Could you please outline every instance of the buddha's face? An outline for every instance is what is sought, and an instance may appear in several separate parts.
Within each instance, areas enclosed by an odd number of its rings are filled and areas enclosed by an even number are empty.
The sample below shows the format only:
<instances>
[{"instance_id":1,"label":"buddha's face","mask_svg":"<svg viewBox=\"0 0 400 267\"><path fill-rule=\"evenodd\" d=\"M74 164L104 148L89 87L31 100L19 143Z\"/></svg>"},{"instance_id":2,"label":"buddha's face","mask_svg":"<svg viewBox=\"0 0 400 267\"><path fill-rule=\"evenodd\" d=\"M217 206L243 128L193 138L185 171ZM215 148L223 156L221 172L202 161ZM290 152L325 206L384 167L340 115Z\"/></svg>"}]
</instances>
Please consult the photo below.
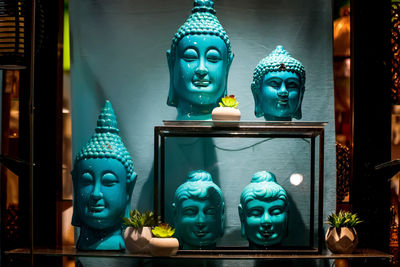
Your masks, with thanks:
<instances>
[{"instance_id":1,"label":"buddha's face","mask_svg":"<svg viewBox=\"0 0 400 267\"><path fill-rule=\"evenodd\" d=\"M76 192L74 194L79 217L84 224L91 228L98 229L105 229L121 225L122 219L124 215L127 203L129 199L126 188L126 178L127 174L125 168L121 162L115 159L102 158L104 159L87 159L79 161L76 166L75 188Z\"/></svg>"},{"instance_id":2,"label":"buddha's face","mask_svg":"<svg viewBox=\"0 0 400 267\"><path fill-rule=\"evenodd\" d=\"M212 246L216 244L216 239L222 235L222 211L220 207L214 203L216 202L209 199L187 199L180 202L180 207L177 207L177 211L175 219L176 229L180 239L183 243L183 248L198 248Z\"/></svg>"},{"instance_id":3,"label":"buddha's face","mask_svg":"<svg viewBox=\"0 0 400 267\"><path fill-rule=\"evenodd\" d=\"M280 199L270 201L264 200L253 199L246 204L241 214L242 227L244 227L245 233L250 243L259 246L269 246L281 243L282 239L286 234L287 220L287 214L285 202Z\"/></svg>"},{"instance_id":4,"label":"buddha's face","mask_svg":"<svg viewBox=\"0 0 400 267\"><path fill-rule=\"evenodd\" d=\"M266 119L273 120L291 120L301 104L302 99L301 84L300 80L297 74L289 71L280 71L276 72L270 72L265 75L261 84L259 100L258 101L261 109Z\"/></svg>"},{"instance_id":5,"label":"buddha's face","mask_svg":"<svg viewBox=\"0 0 400 267\"><path fill-rule=\"evenodd\" d=\"M204 34L199 35L188 35L182 38L178 43L176 50L176 55L172 69L173 73L171 76L175 90L176 97L179 97L179 102L184 101L192 105L206 105L217 104L217 102L224 94L226 88L228 71L230 64L228 57L227 48L225 43L220 37Z\"/></svg>"}]
</instances>

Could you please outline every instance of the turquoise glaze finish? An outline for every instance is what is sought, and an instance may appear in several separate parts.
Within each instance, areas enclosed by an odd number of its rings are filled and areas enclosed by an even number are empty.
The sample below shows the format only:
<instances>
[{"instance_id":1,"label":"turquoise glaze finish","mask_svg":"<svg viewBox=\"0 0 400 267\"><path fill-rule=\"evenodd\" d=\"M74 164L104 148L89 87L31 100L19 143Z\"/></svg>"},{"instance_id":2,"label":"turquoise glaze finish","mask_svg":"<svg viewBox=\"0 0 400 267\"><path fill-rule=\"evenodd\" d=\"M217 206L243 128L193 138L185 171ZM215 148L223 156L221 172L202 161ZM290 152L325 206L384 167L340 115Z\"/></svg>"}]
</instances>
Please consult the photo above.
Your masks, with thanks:
<instances>
[{"instance_id":1,"label":"turquoise glaze finish","mask_svg":"<svg viewBox=\"0 0 400 267\"><path fill-rule=\"evenodd\" d=\"M207 249L216 247L216 240L224 234L224 199L221 189L213 182L210 174L206 171L198 170L190 173L186 182L179 186L175 193L172 205L174 212L174 223L176 230L176 235L180 241L182 249Z\"/></svg>"},{"instance_id":2,"label":"turquoise glaze finish","mask_svg":"<svg viewBox=\"0 0 400 267\"><path fill-rule=\"evenodd\" d=\"M215 15L214 4L212 0L195 0L192 13L183 25L179 28L172 41L171 49L167 51L167 57L170 75L170 86L167 105L177 107L178 113L177 120L204 120L211 119L211 113L213 108L217 106L221 98L227 94L227 79L229 70L233 57L229 38Z\"/></svg>"},{"instance_id":3,"label":"turquoise glaze finish","mask_svg":"<svg viewBox=\"0 0 400 267\"><path fill-rule=\"evenodd\" d=\"M242 236L247 238L249 242L249 247L253 249L263 249L280 244L283 238L287 235L288 217L288 199L286 191L276 181L275 175L270 172L262 171L253 175L251 183L244 188L242 192L238 209L241 222L241 230Z\"/></svg>"},{"instance_id":4,"label":"turquoise glaze finish","mask_svg":"<svg viewBox=\"0 0 400 267\"><path fill-rule=\"evenodd\" d=\"M80 227L80 234L77 244L77 248L83 250L124 250L125 246L122 235L122 217L129 216L131 196L136 179L136 174L133 168L133 162L120 137L115 115L110 102L106 101L105 105L98 118L95 133L85 145L81 149L77 155L72 173L74 192L74 208L72 221L72 225Z\"/></svg>"},{"instance_id":5,"label":"turquoise glaze finish","mask_svg":"<svg viewBox=\"0 0 400 267\"><path fill-rule=\"evenodd\" d=\"M301 62L291 57L287 51L281 46L277 46L273 52L265 58L260 61L254 71L251 87L255 103L255 115L258 117L264 116L266 121L291 121L292 118L301 119L302 115L301 106L305 88L305 69Z\"/></svg>"}]
</instances>

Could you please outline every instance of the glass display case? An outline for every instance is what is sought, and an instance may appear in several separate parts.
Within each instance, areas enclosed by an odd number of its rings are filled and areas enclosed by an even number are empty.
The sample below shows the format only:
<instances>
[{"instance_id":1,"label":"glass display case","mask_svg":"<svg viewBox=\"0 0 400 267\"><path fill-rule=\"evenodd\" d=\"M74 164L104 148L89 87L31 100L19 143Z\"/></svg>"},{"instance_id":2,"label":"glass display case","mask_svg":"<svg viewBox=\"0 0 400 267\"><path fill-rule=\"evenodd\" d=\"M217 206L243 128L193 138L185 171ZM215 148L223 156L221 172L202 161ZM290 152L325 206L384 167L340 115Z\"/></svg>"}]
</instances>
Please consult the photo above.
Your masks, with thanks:
<instances>
[{"instance_id":1,"label":"glass display case","mask_svg":"<svg viewBox=\"0 0 400 267\"><path fill-rule=\"evenodd\" d=\"M188 172L202 168L211 173L214 182L220 186L225 199L225 232L222 238L218 241L215 249L221 253L243 252L252 253L246 239L240 237L241 223L238 212L238 206L242 190L249 184L251 176L256 172L266 170L275 174L277 182L287 191L289 205L287 232L280 246L267 247L264 252L273 253L321 253L323 245L323 204L324 168L324 122L276 122L182 121L164 121L164 126L155 126L154 131L154 189L155 195L154 208L159 214L163 220L169 223L174 221L174 209L172 205L175 190L184 182ZM241 163L230 158L231 153L238 153ZM203 158L217 161L204 164ZM196 150L197 158L191 152Z\"/></svg>"}]
</instances>

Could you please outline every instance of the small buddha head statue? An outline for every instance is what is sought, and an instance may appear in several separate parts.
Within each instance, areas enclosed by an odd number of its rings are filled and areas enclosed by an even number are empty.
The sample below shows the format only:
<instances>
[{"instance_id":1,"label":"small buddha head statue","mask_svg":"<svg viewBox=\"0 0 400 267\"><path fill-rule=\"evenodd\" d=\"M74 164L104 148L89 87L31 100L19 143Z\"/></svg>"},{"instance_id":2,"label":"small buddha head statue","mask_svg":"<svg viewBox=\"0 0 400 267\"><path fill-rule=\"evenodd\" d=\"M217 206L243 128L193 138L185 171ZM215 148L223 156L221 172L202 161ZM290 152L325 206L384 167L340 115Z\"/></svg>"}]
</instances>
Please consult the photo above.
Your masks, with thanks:
<instances>
[{"instance_id":1,"label":"small buddha head statue","mask_svg":"<svg viewBox=\"0 0 400 267\"><path fill-rule=\"evenodd\" d=\"M210 173L200 170L191 172L188 176L187 181L178 187L174 196L174 200L172 204L174 217L174 223L176 230L176 234L179 239L183 249L197 249L212 248L216 246L217 239L223 235L224 229L224 198L221 190L212 180Z\"/></svg>"},{"instance_id":2,"label":"small buddha head statue","mask_svg":"<svg viewBox=\"0 0 400 267\"><path fill-rule=\"evenodd\" d=\"M241 222L241 232L242 236L248 239L250 248L257 249L261 249L280 244L283 238L287 235L288 217L288 199L286 191L276 181L275 175L270 172L262 171L253 175L251 183L244 188L242 192L238 209Z\"/></svg>"},{"instance_id":3,"label":"small buddha head statue","mask_svg":"<svg viewBox=\"0 0 400 267\"><path fill-rule=\"evenodd\" d=\"M72 174L74 193L73 212L72 225L81 227L80 237L77 244L78 249L123 249L124 245L121 234L122 217L129 217L131 197L137 175L134 171L132 159L121 139L114 112L110 102L106 101L105 105L98 118L95 133L81 149L76 157ZM114 243L110 242L106 243L107 238L113 235L113 233L117 233ZM104 241L103 244L97 239Z\"/></svg>"},{"instance_id":4,"label":"small buddha head statue","mask_svg":"<svg viewBox=\"0 0 400 267\"><path fill-rule=\"evenodd\" d=\"M281 46L277 46L275 50L265 58L260 61L256 67L253 74L253 80L251 87L255 103L255 113L256 117L264 116L266 120L275 121L291 121L292 118L301 119L302 115L301 105L305 89L305 69L301 62L291 57L287 51Z\"/></svg>"},{"instance_id":5,"label":"small buddha head statue","mask_svg":"<svg viewBox=\"0 0 400 267\"><path fill-rule=\"evenodd\" d=\"M167 51L167 58L170 75L170 86L167 103L170 106L177 107L178 113L177 120L196 120L210 119L212 110L218 103L223 96L227 94L227 81L229 69L233 58L230 41L225 31L215 15L214 4L212 0L195 0L191 15L175 34L172 40L171 49Z\"/></svg>"}]
</instances>

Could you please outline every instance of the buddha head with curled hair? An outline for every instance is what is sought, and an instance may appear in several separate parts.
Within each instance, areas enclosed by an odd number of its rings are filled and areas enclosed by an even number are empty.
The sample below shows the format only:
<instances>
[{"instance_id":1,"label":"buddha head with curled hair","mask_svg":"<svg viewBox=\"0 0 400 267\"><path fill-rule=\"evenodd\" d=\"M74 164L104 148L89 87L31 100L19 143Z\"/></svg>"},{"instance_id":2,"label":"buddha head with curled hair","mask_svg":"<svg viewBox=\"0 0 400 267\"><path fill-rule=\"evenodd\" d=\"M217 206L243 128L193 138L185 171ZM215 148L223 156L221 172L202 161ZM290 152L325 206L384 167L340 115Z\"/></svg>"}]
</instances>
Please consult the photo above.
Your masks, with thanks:
<instances>
[{"instance_id":1,"label":"buddha head with curled hair","mask_svg":"<svg viewBox=\"0 0 400 267\"><path fill-rule=\"evenodd\" d=\"M288 218L288 199L287 194L283 187L278 184L273 173L265 171L261 171L253 175L251 183L244 188L241 194L239 207L238 207L241 224L241 230L242 236L248 239L250 248L261 249L271 246L279 245L287 234Z\"/></svg>"},{"instance_id":2,"label":"buddha head with curled hair","mask_svg":"<svg viewBox=\"0 0 400 267\"><path fill-rule=\"evenodd\" d=\"M175 193L173 204L172 202L174 223L176 230L176 235L180 241L183 249L197 249L212 248L216 246L217 239L223 235L224 229L224 198L221 190L212 180L210 173L201 170L197 170L190 173L187 178L187 181L178 187Z\"/></svg>"},{"instance_id":3,"label":"buddha head with curled hair","mask_svg":"<svg viewBox=\"0 0 400 267\"><path fill-rule=\"evenodd\" d=\"M167 103L170 106L177 107L178 113L177 120L186 120L210 119L212 110L218 103L223 96L227 94L227 79L230 66L233 59L233 55L229 38L222 26L215 15L214 4L212 0L195 0L191 15L175 34L172 40L171 49L167 51L167 57L170 76L170 86Z\"/></svg>"},{"instance_id":4,"label":"buddha head with curled hair","mask_svg":"<svg viewBox=\"0 0 400 267\"><path fill-rule=\"evenodd\" d=\"M132 159L121 139L114 112L110 102L106 101L105 105L98 118L95 133L81 149L76 157L72 174L74 193L74 207L72 225L81 227L81 231L77 246L78 249L119 250L125 248L125 246L121 235L122 217L128 217L130 209L131 196L137 175L134 171ZM98 236L102 236L102 241L98 241Z\"/></svg>"},{"instance_id":5,"label":"buddha head with curled hair","mask_svg":"<svg viewBox=\"0 0 400 267\"><path fill-rule=\"evenodd\" d=\"M260 61L256 67L253 74L253 80L251 87L255 103L255 113L256 117L264 116L265 120L274 121L291 121L292 118L301 119L302 115L301 105L305 89L305 70L303 64L299 61L295 59L281 46L277 46L275 50L265 58Z\"/></svg>"}]
</instances>

